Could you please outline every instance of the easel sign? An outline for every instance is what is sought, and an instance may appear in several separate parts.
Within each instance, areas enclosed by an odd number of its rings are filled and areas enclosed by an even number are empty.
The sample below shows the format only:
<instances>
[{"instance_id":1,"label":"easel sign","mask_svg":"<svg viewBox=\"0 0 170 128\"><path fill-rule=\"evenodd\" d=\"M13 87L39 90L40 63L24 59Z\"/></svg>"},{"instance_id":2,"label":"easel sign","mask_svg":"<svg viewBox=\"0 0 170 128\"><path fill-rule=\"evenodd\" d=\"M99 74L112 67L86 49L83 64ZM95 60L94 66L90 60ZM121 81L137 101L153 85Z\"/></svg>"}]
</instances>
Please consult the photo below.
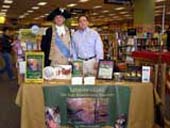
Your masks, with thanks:
<instances>
[{"instance_id":1,"label":"easel sign","mask_svg":"<svg viewBox=\"0 0 170 128\"><path fill-rule=\"evenodd\" d=\"M43 83L43 76L44 60L44 53L42 52L26 52L26 66L25 81L27 83Z\"/></svg>"}]
</instances>

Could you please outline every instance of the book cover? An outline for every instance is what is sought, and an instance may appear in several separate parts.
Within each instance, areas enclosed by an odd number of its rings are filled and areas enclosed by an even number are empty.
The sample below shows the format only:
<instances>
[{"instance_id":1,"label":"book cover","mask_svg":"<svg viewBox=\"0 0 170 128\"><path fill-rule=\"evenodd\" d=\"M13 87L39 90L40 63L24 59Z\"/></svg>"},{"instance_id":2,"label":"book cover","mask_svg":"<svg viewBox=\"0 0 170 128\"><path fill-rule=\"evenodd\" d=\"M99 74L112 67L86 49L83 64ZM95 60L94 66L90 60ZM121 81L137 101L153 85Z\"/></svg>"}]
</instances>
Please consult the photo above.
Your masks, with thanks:
<instances>
[{"instance_id":1,"label":"book cover","mask_svg":"<svg viewBox=\"0 0 170 128\"><path fill-rule=\"evenodd\" d=\"M61 128L60 124L61 122L60 110L58 106L54 106L56 107L45 107L45 124L46 128Z\"/></svg>"},{"instance_id":2,"label":"book cover","mask_svg":"<svg viewBox=\"0 0 170 128\"><path fill-rule=\"evenodd\" d=\"M83 76L83 62L81 61L73 61L72 64L72 76L75 77L79 77Z\"/></svg>"},{"instance_id":3,"label":"book cover","mask_svg":"<svg viewBox=\"0 0 170 128\"><path fill-rule=\"evenodd\" d=\"M29 83L34 82L36 83L43 82L43 76L44 60L44 53L42 52L26 52L26 69L25 80L26 84L27 82Z\"/></svg>"}]
</instances>

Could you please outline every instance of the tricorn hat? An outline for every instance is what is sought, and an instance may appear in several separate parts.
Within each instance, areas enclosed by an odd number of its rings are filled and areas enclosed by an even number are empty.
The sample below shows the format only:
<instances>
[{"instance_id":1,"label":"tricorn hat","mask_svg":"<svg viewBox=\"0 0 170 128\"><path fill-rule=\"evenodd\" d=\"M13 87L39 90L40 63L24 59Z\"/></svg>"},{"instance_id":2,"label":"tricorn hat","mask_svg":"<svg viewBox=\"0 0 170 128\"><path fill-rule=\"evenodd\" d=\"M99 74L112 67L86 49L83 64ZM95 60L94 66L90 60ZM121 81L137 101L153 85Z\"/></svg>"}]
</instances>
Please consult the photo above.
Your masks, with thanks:
<instances>
[{"instance_id":1,"label":"tricorn hat","mask_svg":"<svg viewBox=\"0 0 170 128\"><path fill-rule=\"evenodd\" d=\"M56 16L60 15L67 19L70 18L71 18L71 14L67 11L63 9L59 8L57 8L51 12L47 17L48 22L49 21L52 21L55 17Z\"/></svg>"}]
</instances>

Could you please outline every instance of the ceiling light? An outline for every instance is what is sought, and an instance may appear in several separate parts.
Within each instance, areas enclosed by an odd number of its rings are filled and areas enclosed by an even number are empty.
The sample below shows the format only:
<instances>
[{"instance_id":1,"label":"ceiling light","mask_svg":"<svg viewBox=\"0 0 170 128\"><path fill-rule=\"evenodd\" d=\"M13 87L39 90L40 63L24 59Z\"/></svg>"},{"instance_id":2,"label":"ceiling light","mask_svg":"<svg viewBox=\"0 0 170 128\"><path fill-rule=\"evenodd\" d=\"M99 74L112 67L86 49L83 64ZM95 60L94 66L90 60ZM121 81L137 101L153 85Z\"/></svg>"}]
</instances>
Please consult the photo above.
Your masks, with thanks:
<instances>
[{"instance_id":1,"label":"ceiling light","mask_svg":"<svg viewBox=\"0 0 170 128\"><path fill-rule=\"evenodd\" d=\"M99 17L102 18L106 16L100 15Z\"/></svg>"},{"instance_id":2,"label":"ceiling light","mask_svg":"<svg viewBox=\"0 0 170 128\"><path fill-rule=\"evenodd\" d=\"M77 5L78 4L72 3L70 4L68 4L67 7L73 7Z\"/></svg>"},{"instance_id":3,"label":"ceiling light","mask_svg":"<svg viewBox=\"0 0 170 128\"><path fill-rule=\"evenodd\" d=\"M115 20L124 20L121 18L117 19Z\"/></svg>"},{"instance_id":4,"label":"ceiling light","mask_svg":"<svg viewBox=\"0 0 170 128\"><path fill-rule=\"evenodd\" d=\"M98 15L98 13L92 13L91 15L96 16L94 15Z\"/></svg>"},{"instance_id":5,"label":"ceiling light","mask_svg":"<svg viewBox=\"0 0 170 128\"><path fill-rule=\"evenodd\" d=\"M29 10L26 12L30 13L35 12L33 10Z\"/></svg>"},{"instance_id":6,"label":"ceiling light","mask_svg":"<svg viewBox=\"0 0 170 128\"><path fill-rule=\"evenodd\" d=\"M98 5L93 7L95 9L102 8L102 6L101 5Z\"/></svg>"},{"instance_id":7,"label":"ceiling light","mask_svg":"<svg viewBox=\"0 0 170 128\"><path fill-rule=\"evenodd\" d=\"M155 14L155 16L159 16L161 14Z\"/></svg>"},{"instance_id":8,"label":"ceiling light","mask_svg":"<svg viewBox=\"0 0 170 128\"><path fill-rule=\"evenodd\" d=\"M18 17L20 18L21 19L22 19L26 16L22 15Z\"/></svg>"},{"instance_id":9,"label":"ceiling light","mask_svg":"<svg viewBox=\"0 0 170 128\"><path fill-rule=\"evenodd\" d=\"M4 0L4 4L12 4L14 2L11 0Z\"/></svg>"},{"instance_id":10,"label":"ceiling light","mask_svg":"<svg viewBox=\"0 0 170 128\"><path fill-rule=\"evenodd\" d=\"M119 16L115 16L112 18L119 18Z\"/></svg>"},{"instance_id":11,"label":"ceiling light","mask_svg":"<svg viewBox=\"0 0 170 128\"><path fill-rule=\"evenodd\" d=\"M40 2L36 5L41 6L43 6L47 4L47 2Z\"/></svg>"},{"instance_id":12,"label":"ceiling light","mask_svg":"<svg viewBox=\"0 0 170 128\"><path fill-rule=\"evenodd\" d=\"M120 14L125 14L129 12L127 12L120 12Z\"/></svg>"},{"instance_id":13,"label":"ceiling light","mask_svg":"<svg viewBox=\"0 0 170 128\"><path fill-rule=\"evenodd\" d=\"M90 0L79 0L79 2L84 3L84 2L88 2Z\"/></svg>"},{"instance_id":14,"label":"ceiling light","mask_svg":"<svg viewBox=\"0 0 170 128\"><path fill-rule=\"evenodd\" d=\"M0 11L0 16L6 17L6 13L1 13Z\"/></svg>"},{"instance_id":15,"label":"ceiling light","mask_svg":"<svg viewBox=\"0 0 170 128\"><path fill-rule=\"evenodd\" d=\"M40 18L44 18L46 16L43 15L41 16L40 17Z\"/></svg>"},{"instance_id":16,"label":"ceiling light","mask_svg":"<svg viewBox=\"0 0 170 128\"><path fill-rule=\"evenodd\" d=\"M156 2L162 2L166 0L164 0L156 0Z\"/></svg>"},{"instance_id":17,"label":"ceiling light","mask_svg":"<svg viewBox=\"0 0 170 128\"><path fill-rule=\"evenodd\" d=\"M3 5L2 8L10 8L10 5Z\"/></svg>"},{"instance_id":18,"label":"ceiling light","mask_svg":"<svg viewBox=\"0 0 170 128\"><path fill-rule=\"evenodd\" d=\"M155 9L159 9L164 7L163 6L156 6Z\"/></svg>"},{"instance_id":19,"label":"ceiling light","mask_svg":"<svg viewBox=\"0 0 170 128\"><path fill-rule=\"evenodd\" d=\"M156 10L155 13L161 13L163 11L161 10Z\"/></svg>"},{"instance_id":20,"label":"ceiling light","mask_svg":"<svg viewBox=\"0 0 170 128\"><path fill-rule=\"evenodd\" d=\"M127 17L132 16L128 14L123 16Z\"/></svg>"},{"instance_id":21,"label":"ceiling light","mask_svg":"<svg viewBox=\"0 0 170 128\"><path fill-rule=\"evenodd\" d=\"M110 10L104 10L101 12L106 13L110 12L108 11Z\"/></svg>"},{"instance_id":22,"label":"ceiling light","mask_svg":"<svg viewBox=\"0 0 170 128\"><path fill-rule=\"evenodd\" d=\"M0 12L0 15L6 15L6 12Z\"/></svg>"},{"instance_id":23,"label":"ceiling light","mask_svg":"<svg viewBox=\"0 0 170 128\"><path fill-rule=\"evenodd\" d=\"M36 10L40 8L37 6L32 7L33 10Z\"/></svg>"},{"instance_id":24,"label":"ceiling light","mask_svg":"<svg viewBox=\"0 0 170 128\"><path fill-rule=\"evenodd\" d=\"M29 14L29 13L25 13L24 16L30 15Z\"/></svg>"},{"instance_id":25,"label":"ceiling light","mask_svg":"<svg viewBox=\"0 0 170 128\"><path fill-rule=\"evenodd\" d=\"M7 12L9 10L5 9L2 9L1 12Z\"/></svg>"},{"instance_id":26,"label":"ceiling light","mask_svg":"<svg viewBox=\"0 0 170 128\"><path fill-rule=\"evenodd\" d=\"M107 14L110 16L114 16L116 14Z\"/></svg>"},{"instance_id":27,"label":"ceiling light","mask_svg":"<svg viewBox=\"0 0 170 128\"><path fill-rule=\"evenodd\" d=\"M40 17L37 17L33 19L37 20L40 19L38 18Z\"/></svg>"},{"instance_id":28,"label":"ceiling light","mask_svg":"<svg viewBox=\"0 0 170 128\"><path fill-rule=\"evenodd\" d=\"M5 22L5 17L4 16L0 16L0 24L4 24Z\"/></svg>"},{"instance_id":29,"label":"ceiling light","mask_svg":"<svg viewBox=\"0 0 170 128\"><path fill-rule=\"evenodd\" d=\"M77 15L77 13L76 12L72 12L73 15Z\"/></svg>"},{"instance_id":30,"label":"ceiling light","mask_svg":"<svg viewBox=\"0 0 170 128\"><path fill-rule=\"evenodd\" d=\"M119 7L114 9L117 10L117 11L125 9L124 7Z\"/></svg>"}]
</instances>

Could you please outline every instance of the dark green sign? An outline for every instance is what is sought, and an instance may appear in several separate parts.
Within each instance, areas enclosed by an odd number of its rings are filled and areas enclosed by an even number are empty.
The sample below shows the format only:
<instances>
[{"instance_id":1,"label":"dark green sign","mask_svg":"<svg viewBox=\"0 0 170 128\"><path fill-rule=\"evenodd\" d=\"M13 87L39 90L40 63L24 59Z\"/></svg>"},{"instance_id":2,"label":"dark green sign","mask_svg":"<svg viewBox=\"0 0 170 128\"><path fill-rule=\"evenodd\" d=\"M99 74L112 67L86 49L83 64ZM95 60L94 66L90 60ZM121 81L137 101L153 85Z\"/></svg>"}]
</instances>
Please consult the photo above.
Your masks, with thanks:
<instances>
[{"instance_id":1,"label":"dark green sign","mask_svg":"<svg viewBox=\"0 0 170 128\"><path fill-rule=\"evenodd\" d=\"M64 128L64 127L71 128L101 128L107 126L115 127L116 128L116 126L123 126L120 128L126 128L128 115L130 96L130 91L129 87L125 86L52 86L50 87L48 86L43 88L45 103L45 112L46 124L47 128L49 128L52 126L56 128L60 127L57 125L61 125Z\"/></svg>"}]
</instances>

